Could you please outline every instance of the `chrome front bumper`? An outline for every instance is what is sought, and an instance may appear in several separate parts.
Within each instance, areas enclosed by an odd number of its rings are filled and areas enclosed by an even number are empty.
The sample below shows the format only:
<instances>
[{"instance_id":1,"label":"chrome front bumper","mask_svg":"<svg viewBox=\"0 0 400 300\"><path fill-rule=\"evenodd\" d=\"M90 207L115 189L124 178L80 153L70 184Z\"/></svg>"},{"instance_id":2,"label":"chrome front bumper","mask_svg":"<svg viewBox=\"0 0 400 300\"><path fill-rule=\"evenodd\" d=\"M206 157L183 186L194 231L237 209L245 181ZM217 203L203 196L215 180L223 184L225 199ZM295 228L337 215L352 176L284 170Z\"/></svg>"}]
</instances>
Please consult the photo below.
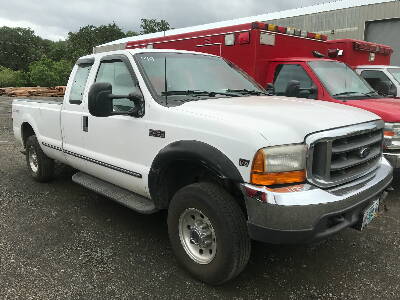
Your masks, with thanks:
<instances>
[{"instance_id":1,"label":"chrome front bumper","mask_svg":"<svg viewBox=\"0 0 400 300\"><path fill-rule=\"evenodd\" d=\"M385 157L395 169L400 168L400 150L396 151L398 152L387 152L389 151L384 152L384 155Z\"/></svg>"},{"instance_id":2,"label":"chrome front bumper","mask_svg":"<svg viewBox=\"0 0 400 300\"><path fill-rule=\"evenodd\" d=\"M393 169L386 159L382 158L380 165L374 173L335 188L322 189L310 184L303 184L273 189L262 186L256 186L249 184L242 184L241 189L245 197L248 217L248 228L251 238L269 243L299 243L315 241L326 237L348 227L354 226L359 222L363 211L372 201L378 198L382 198L386 195L385 190L391 183L393 175Z\"/></svg>"}]
</instances>

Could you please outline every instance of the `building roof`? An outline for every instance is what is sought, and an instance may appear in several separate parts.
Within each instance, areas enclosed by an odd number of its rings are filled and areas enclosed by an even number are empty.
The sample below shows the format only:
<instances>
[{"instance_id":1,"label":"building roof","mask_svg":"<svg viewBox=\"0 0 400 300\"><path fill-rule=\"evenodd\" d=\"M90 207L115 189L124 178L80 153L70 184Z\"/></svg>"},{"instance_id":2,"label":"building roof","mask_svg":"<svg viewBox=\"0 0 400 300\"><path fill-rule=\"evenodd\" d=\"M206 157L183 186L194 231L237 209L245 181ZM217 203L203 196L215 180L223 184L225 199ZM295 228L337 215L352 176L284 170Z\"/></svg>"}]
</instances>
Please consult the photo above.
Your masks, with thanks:
<instances>
[{"instance_id":1,"label":"building roof","mask_svg":"<svg viewBox=\"0 0 400 300\"><path fill-rule=\"evenodd\" d=\"M174 35L197 31L206 30L218 27L224 27L253 22L256 21L267 21L287 18L318 13L343 9L387 2L393 2L398 0L341 0L339 1L333 1L317 5L281 11L247 17L224 21L176 29L156 33L148 34L125 38L104 44L105 45L123 43L131 41L141 40L160 37L168 35Z\"/></svg>"}]
</instances>

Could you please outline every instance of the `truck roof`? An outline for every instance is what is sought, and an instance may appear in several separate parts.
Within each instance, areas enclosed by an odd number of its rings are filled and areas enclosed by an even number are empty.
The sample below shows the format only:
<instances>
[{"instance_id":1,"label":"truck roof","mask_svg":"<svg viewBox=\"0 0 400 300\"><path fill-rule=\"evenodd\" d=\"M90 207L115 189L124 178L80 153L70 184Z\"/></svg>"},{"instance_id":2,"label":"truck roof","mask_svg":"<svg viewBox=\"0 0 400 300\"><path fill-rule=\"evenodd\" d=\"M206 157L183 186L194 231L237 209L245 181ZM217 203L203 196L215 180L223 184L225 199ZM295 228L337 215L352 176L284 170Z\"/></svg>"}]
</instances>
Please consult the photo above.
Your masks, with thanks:
<instances>
[{"instance_id":1,"label":"truck roof","mask_svg":"<svg viewBox=\"0 0 400 300\"><path fill-rule=\"evenodd\" d=\"M137 48L133 49L124 49L112 51L107 51L99 53L94 54L90 54L82 57L80 59L90 58L107 55L118 54L126 52L133 54L142 53L163 53L167 52L172 53L184 53L201 55L208 56L216 56L211 54L199 52L183 50L169 49L154 49L140 48Z\"/></svg>"},{"instance_id":2,"label":"truck roof","mask_svg":"<svg viewBox=\"0 0 400 300\"><path fill-rule=\"evenodd\" d=\"M399 66L383 65L361 65L356 67L358 68L356 69L390 69L399 68Z\"/></svg>"},{"instance_id":3,"label":"truck roof","mask_svg":"<svg viewBox=\"0 0 400 300\"><path fill-rule=\"evenodd\" d=\"M269 60L272 61L299 61L303 62L312 61L326 61L339 62L336 60L324 58L320 58L306 57L284 57L282 58L276 58Z\"/></svg>"}]
</instances>

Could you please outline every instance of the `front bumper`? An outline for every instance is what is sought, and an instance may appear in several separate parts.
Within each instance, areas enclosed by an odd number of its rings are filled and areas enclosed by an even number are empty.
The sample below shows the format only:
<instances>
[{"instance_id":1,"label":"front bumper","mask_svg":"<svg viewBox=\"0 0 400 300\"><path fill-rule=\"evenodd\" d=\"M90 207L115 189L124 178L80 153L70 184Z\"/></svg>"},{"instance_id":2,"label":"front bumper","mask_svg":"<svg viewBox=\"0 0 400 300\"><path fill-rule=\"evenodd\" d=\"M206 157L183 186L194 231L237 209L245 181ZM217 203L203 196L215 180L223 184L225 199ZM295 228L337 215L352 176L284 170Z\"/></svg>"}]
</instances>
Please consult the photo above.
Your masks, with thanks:
<instances>
[{"instance_id":1,"label":"front bumper","mask_svg":"<svg viewBox=\"0 0 400 300\"><path fill-rule=\"evenodd\" d=\"M385 157L395 169L400 168L400 150L396 150L398 151L392 151L394 152L389 151L385 151L384 154Z\"/></svg>"},{"instance_id":2,"label":"front bumper","mask_svg":"<svg viewBox=\"0 0 400 300\"><path fill-rule=\"evenodd\" d=\"M386 195L385 189L390 185L393 175L393 169L386 159L382 158L381 164L374 173L340 186L328 189L322 189L309 184L304 184L274 189L242 183L241 188L245 198L248 217L248 231L252 239L270 243L306 243L322 239L340 231L345 228L356 225L360 220L363 210L374 200L379 198L383 199Z\"/></svg>"}]
</instances>

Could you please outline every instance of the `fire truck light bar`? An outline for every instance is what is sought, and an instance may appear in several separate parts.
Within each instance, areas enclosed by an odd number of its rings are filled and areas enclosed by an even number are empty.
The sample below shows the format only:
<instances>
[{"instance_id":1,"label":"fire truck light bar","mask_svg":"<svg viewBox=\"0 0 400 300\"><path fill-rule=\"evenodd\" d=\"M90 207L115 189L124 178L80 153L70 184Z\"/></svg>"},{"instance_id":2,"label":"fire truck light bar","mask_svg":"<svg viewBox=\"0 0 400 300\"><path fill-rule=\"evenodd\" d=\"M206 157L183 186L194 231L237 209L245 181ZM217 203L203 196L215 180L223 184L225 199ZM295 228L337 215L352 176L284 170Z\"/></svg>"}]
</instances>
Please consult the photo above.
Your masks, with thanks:
<instances>
[{"instance_id":1,"label":"fire truck light bar","mask_svg":"<svg viewBox=\"0 0 400 300\"><path fill-rule=\"evenodd\" d=\"M325 41L329 38L327 37L329 36L321 34L302 31L300 29L292 28L288 27L278 26L274 24L269 24L262 22L253 22L252 25L252 29L258 29L282 33L286 34L291 35L299 36L311 39L321 40Z\"/></svg>"}]
</instances>

